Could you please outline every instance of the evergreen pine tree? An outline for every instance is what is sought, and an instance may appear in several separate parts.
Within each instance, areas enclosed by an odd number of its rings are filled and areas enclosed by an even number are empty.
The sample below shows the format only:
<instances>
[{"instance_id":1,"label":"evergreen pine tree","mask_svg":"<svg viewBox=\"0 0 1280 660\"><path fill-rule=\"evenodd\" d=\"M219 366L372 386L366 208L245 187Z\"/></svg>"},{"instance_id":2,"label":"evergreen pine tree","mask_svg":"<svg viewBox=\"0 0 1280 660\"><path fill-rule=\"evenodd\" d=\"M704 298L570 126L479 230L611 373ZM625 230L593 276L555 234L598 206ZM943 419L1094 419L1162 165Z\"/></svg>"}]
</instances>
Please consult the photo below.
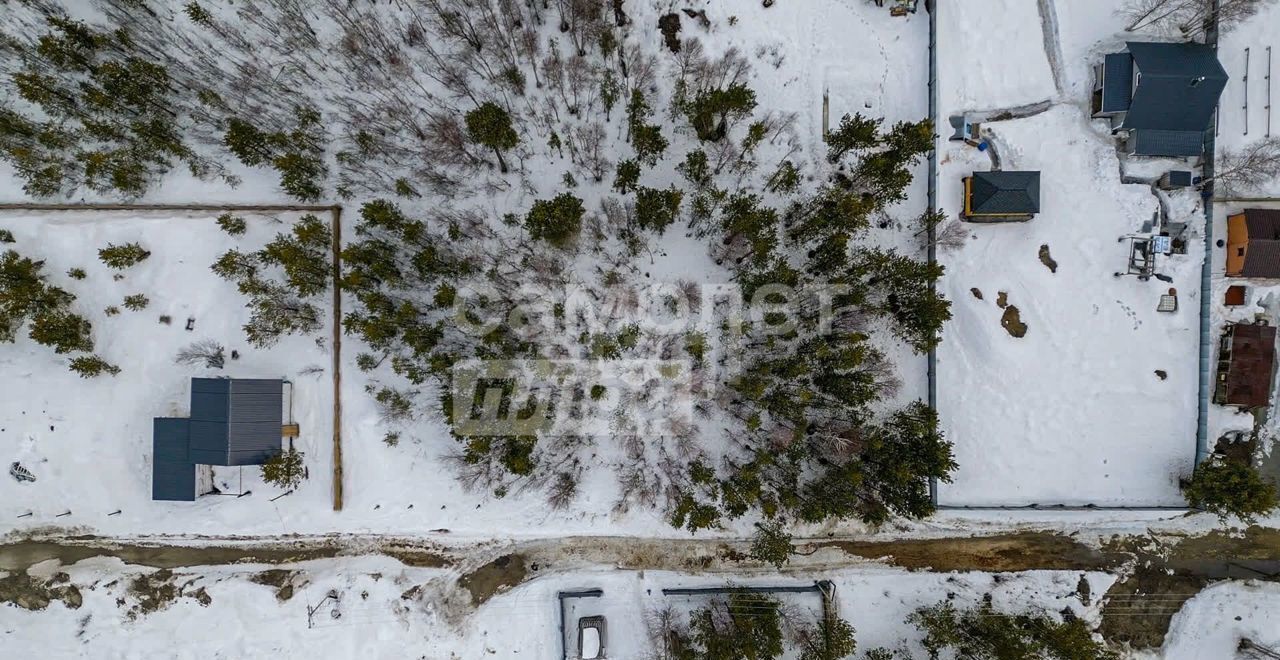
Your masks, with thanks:
<instances>
[{"instance_id":1,"label":"evergreen pine tree","mask_svg":"<svg viewBox=\"0 0 1280 660\"><path fill-rule=\"evenodd\" d=\"M30 338L38 343L52 347L57 355L78 351L92 351L93 343L90 335L92 327L87 319L64 309L56 309L37 314L32 321L30 332Z\"/></svg>"},{"instance_id":2,"label":"evergreen pine tree","mask_svg":"<svg viewBox=\"0 0 1280 660\"><path fill-rule=\"evenodd\" d=\"M849 152L857 154L877 146L880 142L880 127L883 120L863 117L860 113L851 116L847 114L842 117L838 127L828 132L825 139L828 145L828 160L834 164Z\"/></svg>"},{"instance_id":3,"label":"evergreen pine tree","mask_svg":"<svg viewBox=\"0 0 1280 660\"><path fill-rule=\"evenodd\" d=\"M136 242L119 245L111 244L107 247L99 250L99 257L102 262L109 267L116 270L123 270L131 267L148 258L151 253Z\"/></svg>"},{"instance_id":4,"label":"evergreen pine tree","mask_svg":"<svg viewBox=\"0 0 1280 660\"><path fill-rule=\"evenodd\" d=\"M677 219L681 202L683 197L683 192L673 186L665 190L641 187L636 190L635 215L637 223L641 228L661 233L665 228Z\"/></svg>"},{"instance_id":5,"label":"evergreen pine tree","mask_svg":"<svg viewBox=\"0 0 1280 660\"><path fill-rule=\"evenodd\" d=\"M90 355L73 358L70 362L70 369L84 378L92 378L102 374L113 375L117 375L120 371L119 367L111 364L96 355Z\"/></svg>"},{"instance_id":6,"label":"evergreen pine tree","mask_svg":"<svg viewBox=\"0 0 1280 660\"><path fill-rule=\"evenodd\" d=\"M1252 524L1258 515L1266 515L1278 507L1276 485L1264 479L1255 467L1244 460L1214 456L1196 466L1192 478L1182 483L1182 491L1190 506L1217 514L1224 522L1233 514L1247 524Z\"/></svg>"},{"instance_id":7,"label":"evergreen pine tree","mask_svg":"<svg viewBox=\"0 0 1280 660\"><path fill-rule=\"evenodd\" d=\"M710 89L699 93L686 104L685 112L699 139L704 141L715 142L724 138L728 131L730 122L749 115L756 106L756 97L753 90L741 83L735 83L723 88Z\"/></svg>"},{"instance_id":8,"label":"evergreen pine tree","mask_svg":"<svg viewBox=\"0 0 1280 660\"><path fill-rule=\"evenodd\" d=\"M780 568L789 561L790 556L794 549L791 535L785 531L780 520L769 520L756 524L757 531L753 537L749 554L752 558L769 563Z\"/></svg>"},{"instance_id":9,"label":"evergreen pine tree","mask_svg":"<svg viewBox=\"0 0 1280 660\"><path fill-rule=\"evenodd\" d=\"M563 248L578 235L585 210L581 199L569 193L562 193L551 199L535 201L525 220L525 225L533 239L543 240Z\"/></svg>"},{"instance_id":10,"label":"evergreen pine tree","mask_svg":"<svg viewBox=\"0 0 1280 660\"><path fill-rule=\"evenodd\" d=\"M289 448L271 457L262 465L261 470L263 480L282 489L293 489L300 485L303 479L305 470L303 462L304 454L293 448Z\"/></svg>"},{"instance_id":11,"label":"evergreen pine tree","mask_svg":"<svg viewBox=\"0 0 1280 660\"><path fill-rule=\"evenodd\" d=\"M502 153L513 148L519 143L519 136L513 127L510 115L500 106L492 102L485 102L465 115L465 121L469 135L476 142L493 150L499 162L501 173L508 173L508 168Z\"/></svg>"}]
</instances>

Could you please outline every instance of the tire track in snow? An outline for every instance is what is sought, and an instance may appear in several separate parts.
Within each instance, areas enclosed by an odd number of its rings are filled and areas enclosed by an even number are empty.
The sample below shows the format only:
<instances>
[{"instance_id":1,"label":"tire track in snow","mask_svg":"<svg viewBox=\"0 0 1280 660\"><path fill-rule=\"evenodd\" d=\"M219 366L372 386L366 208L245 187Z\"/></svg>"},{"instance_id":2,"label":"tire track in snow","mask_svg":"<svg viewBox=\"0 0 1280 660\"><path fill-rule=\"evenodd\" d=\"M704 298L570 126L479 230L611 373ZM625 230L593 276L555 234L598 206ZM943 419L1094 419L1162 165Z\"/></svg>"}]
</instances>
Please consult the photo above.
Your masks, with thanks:
<instances>
[{"instance_id":1,"label":"tire track in snow","mask_svg":"<svg viewBox=\"0 0 1280 660\"><path fill-rule=\"evenodd\" d=\"M1060 40L1058 24L1054 0L1037 0L1043 35L1044 49L1053 77L1056 91L1060 100L1065 96L1066 81L1062 63L1063 58Z\"/></svg>"}]
</instances>

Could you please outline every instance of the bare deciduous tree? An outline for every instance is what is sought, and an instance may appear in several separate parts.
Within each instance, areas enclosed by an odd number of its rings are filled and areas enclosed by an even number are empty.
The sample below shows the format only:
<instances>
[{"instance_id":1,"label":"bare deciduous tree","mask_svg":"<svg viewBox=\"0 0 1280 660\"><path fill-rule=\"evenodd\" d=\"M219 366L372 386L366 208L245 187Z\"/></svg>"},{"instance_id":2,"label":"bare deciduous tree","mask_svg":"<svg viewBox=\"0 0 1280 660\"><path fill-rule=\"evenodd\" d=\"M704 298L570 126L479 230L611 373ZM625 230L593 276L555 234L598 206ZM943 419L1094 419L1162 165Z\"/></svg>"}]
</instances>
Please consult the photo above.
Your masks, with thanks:
<instances>
[{"instance_id":1,"label":"bare deciduous tree","mask_svg":"<svg viewBox=\"0 0 1280 660\"><path fill-rule=\"evenodd\" d=\"M1219 30L1223 31L1252 17L1264 6L1274 0L1218 0L1217 9L1214 8L1214 0L1131 0L1117 12L1127 20L1126 31L1154 30L1169 33L1174 33L1191 38L1201 37L1216 18Z\"/></svg>"},{"instance_id":2,"label":"bare deciduous tree","mask_svg":"<svg viewBox=\"0 0 1280 660\"><path fill-rule=\"evenodd\" d=\"M1274 137L1255 142L1240 149L1224 151L1218 160L1212 182L1228 194L1255 191L1264 184L1280 177L1280 137Z\"/></svg>"},{"instance_id":3,"label":"bare deciduous tree","mask_svg":"<svg viewBox=\"0 0 1280 660\"><path fill-rule=\"evenodd\" d=\"M945 251L957 249L963 246L969 238L969 232L967 227L961 222L953 220L944 224L941 228L936 231L933 242L936 247Z\"/></svg>"},{"instance_id":4,"label":"bare deciduous tree","mask_svg":"<svg viewBox=\"0 0 1280 660\"><path fill-rule=\"evenodd\" d=\"M607 135L603 125L597 122L582 126L577 126L569 133L567 142L573 162L587 172L595 182L600 183L613 163L606 156L607 140Z\"/></svg>"}]
</instances>

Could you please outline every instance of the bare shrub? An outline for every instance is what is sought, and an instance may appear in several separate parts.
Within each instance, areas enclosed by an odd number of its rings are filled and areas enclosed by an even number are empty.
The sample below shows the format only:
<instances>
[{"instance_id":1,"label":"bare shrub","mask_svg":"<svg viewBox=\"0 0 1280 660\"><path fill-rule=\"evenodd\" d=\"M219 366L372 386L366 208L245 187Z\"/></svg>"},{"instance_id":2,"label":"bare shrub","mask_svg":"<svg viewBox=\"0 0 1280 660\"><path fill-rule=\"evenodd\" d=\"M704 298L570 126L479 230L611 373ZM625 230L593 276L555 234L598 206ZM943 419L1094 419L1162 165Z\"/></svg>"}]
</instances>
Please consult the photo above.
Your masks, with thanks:
<instances>
[{"instance_id":1,"label":"bare shrub","mask_svg":"<svg viewBox=\"0 0 1280 660\"><path fill-rule=\"evenodd\" d=\"M222 369L225 363L224 348L221 344L214 340L203 340L192 344L180 350L175 358L175 363L189 366L203 363L206 368L217 369Z\"/></svg>"},{"instance_id":2,"label":"bare shrub","mask_svg":"<svg viewBox=\"0 0 1280 660\"><path fill-rule=\"evenodd\" d=\"M567 471L563 471L556 474L548 491L547 502L553 509L560 510L568 507L576 497L578 490L580 473Z\"/></svg>"}]
</instances>

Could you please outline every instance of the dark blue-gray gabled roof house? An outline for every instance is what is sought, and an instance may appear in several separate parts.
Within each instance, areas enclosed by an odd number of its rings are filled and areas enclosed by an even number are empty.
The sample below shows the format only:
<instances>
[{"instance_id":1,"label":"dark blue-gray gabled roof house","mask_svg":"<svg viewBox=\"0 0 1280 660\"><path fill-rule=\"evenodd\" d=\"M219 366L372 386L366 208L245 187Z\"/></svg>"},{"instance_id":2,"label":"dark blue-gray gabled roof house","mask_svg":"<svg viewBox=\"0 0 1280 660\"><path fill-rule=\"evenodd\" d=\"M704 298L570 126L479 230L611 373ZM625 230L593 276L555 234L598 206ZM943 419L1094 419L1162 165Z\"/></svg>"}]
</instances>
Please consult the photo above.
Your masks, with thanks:
<instances>
[{"instance_id":1,"label":"dark blue-gray gabled roof house","mask_svg":"<svg viewBox=\"0 0 1280 660\"><path fill-rule=\"evenodd\" d=\"M260 465L282 450L283 404L283 381L278 379L222 379L192 378L190 418L155 418L153 425L153 500L193 501L197 495L196 467L202 465L233 466Z\"/></svg>"},{"instance_id":2,"label":"dark blue-gray gabled roof house","mask_svg":"<svg viewBox=\"0 0 1280 660\"><path fill-rule=\"evenodd\" d=\"M1188 157L1202 155L1204 135L1228 78L1212 47L1194 43L1169 43L1127 42L1126 51L1107 55L1095 69L1092 108L1094 118L1109 118L1113 132L1126 132L1128 152L1135 155Z\"/></svg>"},{"instance_id":3,"label":"dark blue-gray gabled roof house","mask_svg":"<svg viewBox=\"0 0 1280 660\"><path fill-rule=\"evenodd\" d=\"M190 454L193 463L224 466L259 465L281 450L283 407L283 385L281 380L243 379L207 379L197 378L192 380Z\"/></svg>"},{"instance_id":4,"label":"dark blue-gray gabled roof house","mask_svg":"<svg viewBox=\"0 0 1280 660\"><path fill-rule=\"evenodd\" d=\"M1024 221L1032 219L1040 210L1040 171L979 171L963 179L964 191L961 216L966 220L991 222L1008 221Z\"/></svg>"}]
</instances>

